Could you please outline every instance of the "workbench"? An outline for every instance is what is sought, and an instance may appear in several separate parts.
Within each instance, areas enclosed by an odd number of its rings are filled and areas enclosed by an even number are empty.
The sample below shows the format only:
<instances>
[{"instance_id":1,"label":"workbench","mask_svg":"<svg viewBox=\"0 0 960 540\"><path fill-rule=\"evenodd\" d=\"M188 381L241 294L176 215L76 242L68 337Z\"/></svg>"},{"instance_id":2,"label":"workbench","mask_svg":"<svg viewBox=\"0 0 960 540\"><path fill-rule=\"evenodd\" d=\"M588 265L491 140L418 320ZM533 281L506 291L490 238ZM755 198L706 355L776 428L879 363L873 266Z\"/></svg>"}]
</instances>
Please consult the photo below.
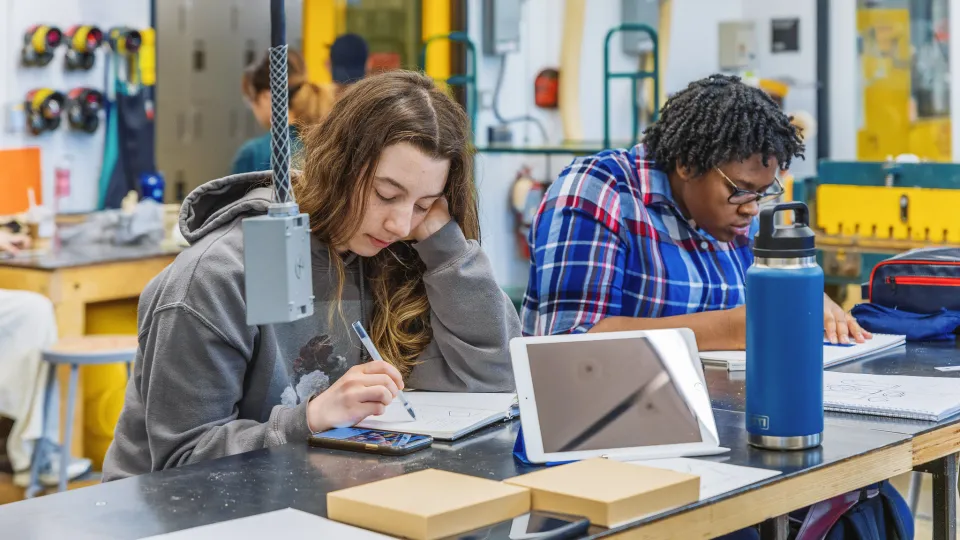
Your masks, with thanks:
<instances>
[{"instance_id":1,"label":"workbench","mask_svg":"<svg viewBox=\"0 0 960 540\"><path fill-rule=\"evenodd\" d=\"M130 312L135 316L137 299L148 282L173 261L180 248L155 245L133 246L119 246L97 244L73 248L65 247L55 252L19 255L12 258L0 258L0 289L18 289L39 293L49 298L53 304L60 337L77 337L87 333L87 314L89 306L99 303L126 300L132 304ZM82 421L83 415L82 399L78 399L74 417L78 420L71 443L72 455L79 456L84 454ZM69 370L66 366L58 375L63 396L61 410L66 411L66 383Z\"/></svg>"},{"instance_id":2,"label":"workbench","mask_svg":"<svg viewBox=\"0 0 960 540\"><path fill-rule=\"evenodd\" d=\"M494 426L452 444L438 442L430 449L402 457L388 457L310 448L304 441L218 459L0 507L0 522L12 537L49 538L139 538L290 507L325 516L327 492L427 468L436 468L499 480L533 470L513 460L512 451L519 424L515 421ZM780 470L783 474L717 497L643 519L616 529L591 528L589 538L708 538L762 522L766 536L778 539L788 512L871 483L897 476L924 464L931 464L941 490L934 532L936 540L955 538L951 519L955 516L956 453L960 447L960 415L939 423L891 421L880 417L828 414L823 446L802 452L768 452L747 446L743 408L743 374L711 369L706 372L722 445L731 448L731 453L709 458L731 464ZM848 371L949 376L931 368L960 362L955 345L913 345L839 368ZM509 525L486 531L484 538L506 538Z\"/></svg>"},{"instance_id":3,"label":"workbench","mask_svg":"<svg viewBox=\"0 0 960 540\"><path fill-rule=\"evenodd\" d=\"M912 464L915 470L930 473L933 478L933 539L939 540L956 538L958 474L958 454L960 450L960 414L938 423L845 413L827 413L828 420L832 425L872 429L911 437ZM831 371L888 375L903 375L927 377L960 377L960 371L942 372L934 368L946 366L960 366L960 345L954 341L933 343L909 344L904 348L878 353L868 358L834 367ZM741 412L745 409L744 372L734 373L709 369L706 376L714 408Z\"/></svg>"}]
</instances>

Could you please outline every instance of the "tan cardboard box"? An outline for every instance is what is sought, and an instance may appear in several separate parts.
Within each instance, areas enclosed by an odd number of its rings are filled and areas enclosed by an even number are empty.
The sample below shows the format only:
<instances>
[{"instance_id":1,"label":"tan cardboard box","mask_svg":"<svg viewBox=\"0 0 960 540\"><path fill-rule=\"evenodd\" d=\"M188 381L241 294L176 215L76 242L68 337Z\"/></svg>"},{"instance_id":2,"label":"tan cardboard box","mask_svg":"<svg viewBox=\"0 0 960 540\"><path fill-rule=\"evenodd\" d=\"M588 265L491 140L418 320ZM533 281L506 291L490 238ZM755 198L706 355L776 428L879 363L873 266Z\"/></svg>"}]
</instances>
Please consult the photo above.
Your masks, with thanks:
<instances>
[{"instance_id":1,"label":"tan cardboard box","mask_svg":"<svg viewBox=\"0 0 960 540\"><path fill-rule=\"evenodd\" d=\"M490 480L438 470L429 469L330 493L327 496L327 512L330 519L396 536L420 540L430 540L458 534L513 518L530 511L530 493L527 489Z\"/></svg>"},{"instance_id":2,"label":"tan cardboard box","mask_svg":"<svg viewBox=\"0 0 960 540\"><path fill-rule=\"evenodd\" d=\"M550 468L506 480L508 484L528 488L532 491L532 509L585 516L596 526L613 527L655 513L698 501L700 477L668 470L641 466L598 458Z\"/></svg>"}]
</instances>

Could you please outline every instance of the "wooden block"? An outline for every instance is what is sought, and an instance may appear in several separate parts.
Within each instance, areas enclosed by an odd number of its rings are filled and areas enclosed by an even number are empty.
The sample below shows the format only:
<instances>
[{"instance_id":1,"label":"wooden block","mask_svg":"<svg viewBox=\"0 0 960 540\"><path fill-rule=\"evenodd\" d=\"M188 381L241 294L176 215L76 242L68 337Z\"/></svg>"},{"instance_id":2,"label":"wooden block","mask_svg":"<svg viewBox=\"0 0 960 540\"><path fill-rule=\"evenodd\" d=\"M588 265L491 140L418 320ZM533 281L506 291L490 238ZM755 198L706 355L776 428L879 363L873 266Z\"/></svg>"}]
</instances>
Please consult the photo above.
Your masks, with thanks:
<instances>
[{"instance_id":1,"label":"wooden block","mask_svg":"<svg viewBox=\"0 0 960 540\"><path fill-rule=\"evenodd\" d=\"M530 493L527 489L480 478L438 470L429 469L330 493L327 496L327 512L330 519L391 535L420 540L430 540L455 535L516 517L530 511Z\"/></svg>"},{"instance_id":2,"label":"wooden block","mask_svg":"<svg viewBox=\"0 0 960 540\"><path fill-rule=\"evenodd\" d=\"M699 501L700 477L668 470L639 466L606 459L591 459L574 463L546 469L506 480L508 484L529 488L532 493L532 509L585 516L594 524L606 527L613 527L655 513Z\"/></svg>"}]
</instances>

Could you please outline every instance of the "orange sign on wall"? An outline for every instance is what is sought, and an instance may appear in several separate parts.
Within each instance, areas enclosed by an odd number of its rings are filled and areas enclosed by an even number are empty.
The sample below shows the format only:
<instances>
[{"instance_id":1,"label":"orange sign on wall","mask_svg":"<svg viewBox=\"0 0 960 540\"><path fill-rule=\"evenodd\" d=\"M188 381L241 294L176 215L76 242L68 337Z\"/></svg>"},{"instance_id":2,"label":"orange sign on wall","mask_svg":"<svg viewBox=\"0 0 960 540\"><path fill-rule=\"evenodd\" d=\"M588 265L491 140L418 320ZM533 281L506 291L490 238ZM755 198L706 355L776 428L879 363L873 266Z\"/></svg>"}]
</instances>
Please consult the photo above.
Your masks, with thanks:
<instances>
[{"instance_id":1,"label":"orange sign on wall","mask_svg":"<svg viewBox=\"0 0 960 540\"><path fill-rule=\"evenodd\" d=\"M41 155L39 147L0 150L0 215L9 215L21 213L27 211L29 207L28 190L33 188L36 204L42 204L41 174Z\"/></svg>"}]
</instances>

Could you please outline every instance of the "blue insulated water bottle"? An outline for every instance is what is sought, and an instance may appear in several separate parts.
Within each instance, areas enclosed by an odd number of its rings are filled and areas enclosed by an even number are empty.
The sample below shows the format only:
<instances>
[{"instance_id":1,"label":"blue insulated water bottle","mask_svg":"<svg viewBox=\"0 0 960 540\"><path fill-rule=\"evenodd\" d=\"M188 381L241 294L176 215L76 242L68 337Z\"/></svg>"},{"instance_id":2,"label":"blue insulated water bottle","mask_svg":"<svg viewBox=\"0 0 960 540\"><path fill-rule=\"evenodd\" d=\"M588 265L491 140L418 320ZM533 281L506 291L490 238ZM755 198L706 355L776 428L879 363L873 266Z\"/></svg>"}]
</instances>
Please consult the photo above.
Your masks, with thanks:
<instances>
[{"instance_id":1,"label":"blue insulated water bottle","mask_svg":"<svg viewBox=\"0 0 960 540\"><path fill-rule=\"evenodd\" d=\"M754 263L746 273L746 419L749 444L762 448L782 450L800 450L820 445L824 426L823 401L823 304L824 278L815 256L815 235L809 224L809 211L804 203L792 202L761 210L758 231L754 244ZM795 212L794 224L778 227L775 223L775 213L791 210Z\"/></svg>"}]
</instances>

